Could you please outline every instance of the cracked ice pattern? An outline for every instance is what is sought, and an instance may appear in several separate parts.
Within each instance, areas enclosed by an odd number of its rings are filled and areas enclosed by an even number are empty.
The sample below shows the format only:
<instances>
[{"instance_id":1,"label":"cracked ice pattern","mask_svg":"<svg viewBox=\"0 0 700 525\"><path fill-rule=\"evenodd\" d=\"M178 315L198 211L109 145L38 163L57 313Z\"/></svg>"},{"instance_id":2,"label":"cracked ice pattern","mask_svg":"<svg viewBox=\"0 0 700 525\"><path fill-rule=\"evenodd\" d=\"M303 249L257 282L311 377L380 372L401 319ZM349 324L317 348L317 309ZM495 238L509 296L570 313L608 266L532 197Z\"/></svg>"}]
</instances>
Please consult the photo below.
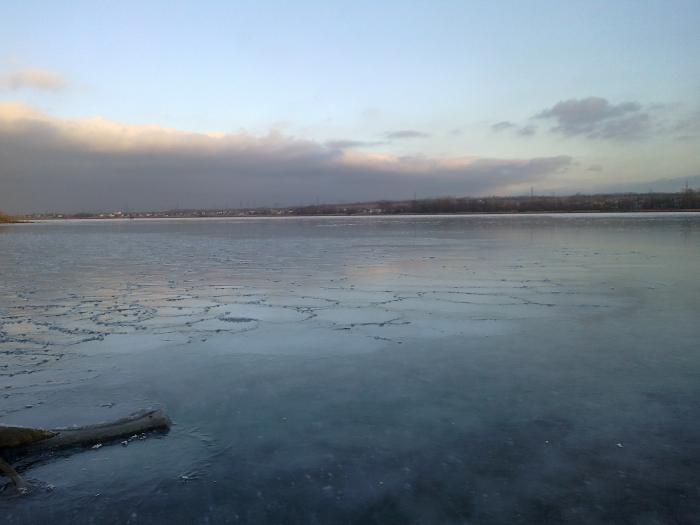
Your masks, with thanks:
<instances>
[{"instance_id":1,"label":"cracked ice pattern","mask_svg":"<svg viewBox=\"0 0 700 525\"><path fill-rule=\"evenodd\" d=\"M623 304L599 291L591 292L585 278L591 268L587 263L598 255L565 243L543 259L539 239L528 239L527 224L503 230L503 219L483 218L469 222L459 218L419 219L420 236L410 237L416 220L358 218L285 221L133 222L37 224L4 231L3 244L0 320L0 375L31 374L66 358L79 356L81 345L117 334L180 334L190 341L203 341L215 334L229 334L233 340L242 333L296 324L303 325L318 335L319 352L336 331L353 332L360 347L364 338L399 344L410 338L452 335L475 336L508 329L508 322L546 316L593 315ZM623 265L641 255L612 249L603 255L608 263Z\"/></svg>"}]
</instances>

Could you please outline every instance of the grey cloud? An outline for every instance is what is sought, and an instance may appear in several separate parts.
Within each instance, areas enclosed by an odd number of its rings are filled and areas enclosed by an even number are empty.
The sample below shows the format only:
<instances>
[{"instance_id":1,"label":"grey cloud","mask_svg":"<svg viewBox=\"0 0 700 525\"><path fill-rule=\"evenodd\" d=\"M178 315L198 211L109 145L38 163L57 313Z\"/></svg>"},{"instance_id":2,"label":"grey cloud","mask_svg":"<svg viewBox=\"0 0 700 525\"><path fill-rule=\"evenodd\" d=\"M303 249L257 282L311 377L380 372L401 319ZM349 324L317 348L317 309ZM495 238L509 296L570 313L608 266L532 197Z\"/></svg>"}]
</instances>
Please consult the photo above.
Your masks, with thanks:
<instances>
[{"instance_id":1,"label":"grey cloud","mask_svg":"<svg viewBox=\"0 0 700 525\"><path fill-rule=\"evenodd\" d=\"M589 138L614 139L629 139L643 137L650 129L651 119L648 113L642 111L642 106L635 102L624 102L617 104L612 104L606 99L599 97L589 97L582 99L571 99L559 102L552 107L542 111L533 117L539 119L554 119L557 125L551 130L569 136L583 135Z\"/></svg>"},{"instance_id":2,"label":"grey cloud","mask_svg":"<svg viewBox=\"0 0 700 525\"><path fill-rule=\"evenodd\" d=\"M261 205L309 203L317 197L326 202L409 197L415 192L425 195L473 195L501 192L510 185L534 183L566 170L573 161L567 156L520 159L498 159L403 157L333 148L327 145L276 134L259 137L244 135L211 135L188 133L152 126L146 127L122 125L101 119L79 120L60 120L19 106L0 104L0 207L9 212L106 210L113 209L167 209L178 205L189 207L220 207L237 205L241 200Z\"/></svg>"},{"instance_id":3,"label":"grey cloud","mask_svg":"<svg viewBox=\"0 0 700 525\"><path fill-rule=\"evenodd\" d=\"M386 141L362 141L354 140L340 139L338 140L331 140L324 143L325 146L332 149L339 149L341 150L353 148L370 147L386 144Z\"/></svg>"},{"instance_id":4,"label":"grey cloud","mask_svg":"<svg viewBox=\"0 0 700 525\"><path fill-rule=\"evenodd\" d=\"M590 165L586 170L586 171L595 172L599 172L603 171L603 169L602 165L598 164L592 164L594 165Z\"/></svg>"},{"instance_id":5,"label":"grey cloud","mask_svg":"<svg viewBox=\"0 0 700 525\"><path fill-rule=\"evenodd\" d=\"M493 132L498 133L505 131L510 130L514 131L517 135L522 136L533 136L536 132L536 127L532 125L519 126L513 122L507 121L502 121L491 125L491 129Z\"/></svg>"},{"instance_id":6,"label":"grey cloud","mask_svg":"<svg viewBox=\"0 0 700 525\"><path fill-rule=\"evenodd\" d=\"M430 134L414 130L406 129L404 130L398 130L386 132L384 136L388 139L400 139L421 138L425 138L430 137Z\"/></svg>"},{"instance_id":7,"label":"grey cloud","mask_svg":"<svg viewBox=\"0 0 700 525\"><path fill-rule=\"evenodd\" d=\"M628 139L644 137L651 130L651 119L649 115L645 113L637 113L626 117L608 120L600 124L597 129L590 132L588 136L592 138L613 139L623 138Z\"/></svg>"},{"instance_id":8,"label":"grey cloud","mask_svg":"<svg viewBox=\"0 0 700 525\"><path fill-rule=\"evenodd\" d=\"M689 140L700 136L700 109L678 120L672 125L671 130L678 140Z\"/></svg>"},{"instance_id":9,"label":"grey cloud","mask_svg":"<svg viewBox=\"0 0 700 525\"><path fill-rule=\"evenodd\" d=\"M499 132L507 130L515 127L517 126L513 123L509 121L502 121L497 123L496 123L491 126L491 130L495 132Z\"/></svg>"},{"instance_id":10,"label":"grey cloud","mask_svg":"<svg viewBox=\"0 0 700 525\"><path fill-rule=\"evenodd\" d=\"M54 92L64 90L68 83L58 75L49 71L38 69L24 69L1 75L0 76L0 89L12 90L14 91L28 88L45 91L52 91Z\"/></svg>"}]
</instances>

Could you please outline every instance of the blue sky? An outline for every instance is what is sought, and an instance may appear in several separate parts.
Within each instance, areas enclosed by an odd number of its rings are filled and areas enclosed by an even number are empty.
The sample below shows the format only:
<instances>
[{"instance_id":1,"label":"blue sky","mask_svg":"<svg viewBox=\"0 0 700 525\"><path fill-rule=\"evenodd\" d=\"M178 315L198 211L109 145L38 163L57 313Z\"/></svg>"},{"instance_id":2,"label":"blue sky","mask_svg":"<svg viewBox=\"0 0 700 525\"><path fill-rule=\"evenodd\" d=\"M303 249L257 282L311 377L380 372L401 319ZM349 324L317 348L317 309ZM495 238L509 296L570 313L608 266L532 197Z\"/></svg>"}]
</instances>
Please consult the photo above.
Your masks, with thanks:
<instances>
[{"instance_id":1,"label":"blue sky","mask_svg":"<svg viewBox=\"0 0 700 525\"><path fill-rule=\"evenodd\" d=\"M700 175L698 140L700 130L700 1L438 2L23 2L0 4L0 79L0 103L26 106L55 127L75 125L95 117L126 126L154 126L196 133L218 132L238 136L267 137L272 130L290 141L306 141L318 145L354 141L348 156L417 157L441 163L456 159L526 160L567 156L570 163L535 180L544 191L578 191ZM466 184L435 185L435 192L516 192L534 180L509 180L507 184ZM37 171L18 158L15 171L3 173L13 191L24 192L21 172ZM25 72L52 74L56 84L40 82ZM564 100L582 103L545 113ZM262 198L264 185L258 184L251 198ZM240 167L233 162L230 177L234 182ZM338 198L330 185L324 199ZM416 132L396 139L395 131ZM6 126L16 131L16 118ZM590 121L582 112L595 112ZM431 193L427 182L420 190ZM195 203L208 204L203 196Z\"/></svg>"}]
</instances>

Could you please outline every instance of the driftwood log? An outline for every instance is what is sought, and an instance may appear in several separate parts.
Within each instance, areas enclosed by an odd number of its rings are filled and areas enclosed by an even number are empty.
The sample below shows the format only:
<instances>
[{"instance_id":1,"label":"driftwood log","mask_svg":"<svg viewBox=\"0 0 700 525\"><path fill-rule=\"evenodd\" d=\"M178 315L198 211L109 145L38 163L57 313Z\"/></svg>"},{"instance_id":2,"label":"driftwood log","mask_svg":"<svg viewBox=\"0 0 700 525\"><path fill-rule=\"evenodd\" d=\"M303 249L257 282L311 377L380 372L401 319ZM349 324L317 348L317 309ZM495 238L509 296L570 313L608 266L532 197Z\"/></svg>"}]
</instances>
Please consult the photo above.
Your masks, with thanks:
<instances>
[{"instance_id":1,"label":"driftwood log","mask_svg":"<svg viewBox=\"0 0 700 525\"><path fill-rule=\"evenodd\" d=\"M27 485L10 463L16 460L39 456L46 453L66 449L104 444L122 438L126 438L152 431L167 431L172 423L162 410L138 412L124 418L111 422L85 426L61 428L47 430L21 427L0 426L0 471L11 479L21 494L27 491Z\"/></svg>"}]
</instances>

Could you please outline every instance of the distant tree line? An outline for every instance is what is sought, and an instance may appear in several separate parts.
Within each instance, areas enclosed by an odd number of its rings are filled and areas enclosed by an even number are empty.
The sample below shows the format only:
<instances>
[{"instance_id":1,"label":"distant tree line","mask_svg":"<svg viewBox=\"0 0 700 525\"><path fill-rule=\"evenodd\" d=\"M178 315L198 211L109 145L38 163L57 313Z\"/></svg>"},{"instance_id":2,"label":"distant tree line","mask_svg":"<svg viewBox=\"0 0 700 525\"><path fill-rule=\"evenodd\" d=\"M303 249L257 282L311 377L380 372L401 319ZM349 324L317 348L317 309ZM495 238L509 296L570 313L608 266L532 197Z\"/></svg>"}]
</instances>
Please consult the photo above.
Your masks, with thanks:
<instances>
[{"instance_id":1,"label":"distant tree line","mask_svg":"<svg viewBox=\"0 0 700 525\"><path fill-rule=\"evenodd\" d=\"M0 224L5 223L12 223L17 222L14 218L1 212L0 213Z\"/></svg>"},{"instance_id":2,"label":"distant tree line","mask_svg":"<svg viewBox=\"0 0 700 525\"><path fill-rule=\"evenodd\" d=\"M295 215L362 214L423 214L484 213L573 212L621 212L646 211L700 210L700 191L687 189L680 193L613 194L553 196L482 197L478 198L462 197L449 197L402 201L380 201L372 203L366 203L335 205L316 205L291 208L288 213Z\"/></svg>"},{"instance_id":3,"label":"distant tree line","mask_svg":"<svg viewBox=\"0 0 700 525\"><path fill-rule=\"evenodd\" d=\"M439 214L480 213L613 212L700 210L700 191L687 188L681 192L671 193L632 193L556 196L537 195L504 197L448 197L394 201L388 200L348 204L321 204L293 207L275 208L205 209L182 209L166 211L136 212L97 212L68 214L56 213L31 214L24 217L28 219L57 218L157 218L271 216L348 215ZM13 218L0 213L0 222L16 222Z\"/></svg>"}]
</instances>

